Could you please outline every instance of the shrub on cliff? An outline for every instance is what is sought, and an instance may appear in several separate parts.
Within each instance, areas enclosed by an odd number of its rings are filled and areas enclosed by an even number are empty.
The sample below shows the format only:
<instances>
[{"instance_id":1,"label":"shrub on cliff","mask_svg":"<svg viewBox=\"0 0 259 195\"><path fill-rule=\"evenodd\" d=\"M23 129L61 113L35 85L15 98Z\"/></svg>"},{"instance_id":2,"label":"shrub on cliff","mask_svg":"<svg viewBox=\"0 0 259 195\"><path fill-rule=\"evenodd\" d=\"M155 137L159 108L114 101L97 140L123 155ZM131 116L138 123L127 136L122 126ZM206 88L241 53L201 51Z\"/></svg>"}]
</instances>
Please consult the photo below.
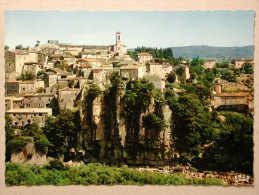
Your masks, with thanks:
<instances>
[{"instance_id":1,"label":"shrub on cliff","mask_svg":"<svg viewBox=\"0 0 259 195\"><path fill-rule=\"evenodd\" d=\"M35 141L35 146L37 151L41 152L43 154L47 154L48 150L48 148L50 145L50 143L47 138L43 137L42 136L39 140Z\"/></svg>"}]
</instances>

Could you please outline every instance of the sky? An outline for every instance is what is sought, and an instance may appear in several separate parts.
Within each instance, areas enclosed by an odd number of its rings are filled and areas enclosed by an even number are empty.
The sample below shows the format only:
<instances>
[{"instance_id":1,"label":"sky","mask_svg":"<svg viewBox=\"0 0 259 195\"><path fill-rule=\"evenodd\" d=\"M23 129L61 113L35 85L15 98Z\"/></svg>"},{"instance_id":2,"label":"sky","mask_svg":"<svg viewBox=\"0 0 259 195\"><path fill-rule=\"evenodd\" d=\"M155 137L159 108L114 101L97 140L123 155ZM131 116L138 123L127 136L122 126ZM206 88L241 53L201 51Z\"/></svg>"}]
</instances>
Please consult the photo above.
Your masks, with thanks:
<instances>
[{"instance_id":1,"label":"sky","mask_svg":"<svg viewBox=\"0 0 259 195\"><path fill-rule=\"evenodd\" d=\"M126 45L128 49L140 46L164 48L169 47L183 46L204 45L226 47L254 45L254 10L244 11L241 10L237 11L62 11L54 10L48 11L16 10L5 10L5 25L4 29L5 35L5 44L12 49L17 45L21 44L25 47L29 46L34 47L38 39L41 44L45 44L49 40L58 40L62 43L69 43L91 45L110 45L115 44L115 35L117 31L121 31L121 38L122 44Z\"/></svg>"}]
</instances>

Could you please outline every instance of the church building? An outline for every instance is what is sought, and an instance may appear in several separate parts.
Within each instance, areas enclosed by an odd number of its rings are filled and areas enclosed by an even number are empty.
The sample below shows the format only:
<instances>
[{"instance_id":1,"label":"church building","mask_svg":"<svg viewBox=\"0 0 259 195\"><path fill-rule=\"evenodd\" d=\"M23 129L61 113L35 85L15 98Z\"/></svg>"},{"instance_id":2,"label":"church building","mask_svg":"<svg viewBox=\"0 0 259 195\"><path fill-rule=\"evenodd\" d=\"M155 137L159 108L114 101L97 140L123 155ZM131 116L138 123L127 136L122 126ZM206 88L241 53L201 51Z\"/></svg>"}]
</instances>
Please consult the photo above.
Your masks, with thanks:
<instances>
[{"instance_id":1,"label":"church building","mask_svg":"<svg viewBox=\"0 0 259 195\"><path fill-rule=\"evenodd\" d=\"M127 48L126 46L121 44L121 34L122 33L118 32L116 34L116 44L111 47L111 51L115 52L116 53L120 56L124 56L122 55L127 54Z\"/></svg>"}]
</instances>

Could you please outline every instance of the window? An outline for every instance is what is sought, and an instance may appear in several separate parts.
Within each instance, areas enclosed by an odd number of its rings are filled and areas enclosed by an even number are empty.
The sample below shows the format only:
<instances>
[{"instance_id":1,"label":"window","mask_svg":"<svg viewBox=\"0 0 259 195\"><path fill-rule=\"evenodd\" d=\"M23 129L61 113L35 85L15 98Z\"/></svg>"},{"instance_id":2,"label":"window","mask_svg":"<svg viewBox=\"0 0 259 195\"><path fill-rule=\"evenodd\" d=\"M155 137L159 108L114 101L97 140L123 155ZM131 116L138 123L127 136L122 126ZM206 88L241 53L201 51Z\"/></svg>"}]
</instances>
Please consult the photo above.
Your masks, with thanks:
<instances>
[{"instance_id":1,"label":"window","mask_svg":"<svg viewBox=\"0 0 259 195\"><path fill-rule=\"evenodd\" d=\"M15 122L15 126L19 125L18 124L18 122Z\"/></svg>"},{"instance_id":2,"label":"window","mask_svg":"<svg viewBox=\"0 0 259 195\"><path fill-rule=\"evenodd\" d=\"M39 113L39 116L42 116L42 113Z\"/></svg>"},{"instance_id":3,"label":"window","mask_svg":"<svg viewBox=\"0 0 259 195\"><path fill-rule=\"evenodd\" d=\"M36 116L36 113L34 113L34 116Z\"/></svg>"},{"instance_id":4,"label":"window","mask_svg":"<svg viewBox=\"0 0 259 195\"><path fill-rule=\"evenodd\" d=\"M12 114L15 116L16 116L16 114Z\"/></svg>"},{"instance_id":5,"label":"window","mask_svg":"<svg viewBox=\"0 0 259 195\"><path fill-rule=\"evenodd\" d=\"M38 97L38 100L41 100L41 97Z\"/></svg>"},{"instance_id":6,"label":"window","mask_svg":"<svg viewBox=\"0 0 259 195\"><path fill-rule=\"evenodd\" d=\"M11 66L10 62L9 65L10 66Z\"/></svg>"},{"instance_id":7,"label":"window","mask_svg":"<svg viewBox=\"0 0 259 195\"><path fill-rule=\"evenodd\" d=\"M38 108L39 107L42 105L38 104Z\"/></svg>"},{"instance_id":8,"label":"window","mask_svg":"<svg viewBox=\"0 0 259 195\"><path fill-rule=\"evenodd\" d=\"M22 125L24 125L24 121L22 121Z\"/></svg>"}]
</instances>

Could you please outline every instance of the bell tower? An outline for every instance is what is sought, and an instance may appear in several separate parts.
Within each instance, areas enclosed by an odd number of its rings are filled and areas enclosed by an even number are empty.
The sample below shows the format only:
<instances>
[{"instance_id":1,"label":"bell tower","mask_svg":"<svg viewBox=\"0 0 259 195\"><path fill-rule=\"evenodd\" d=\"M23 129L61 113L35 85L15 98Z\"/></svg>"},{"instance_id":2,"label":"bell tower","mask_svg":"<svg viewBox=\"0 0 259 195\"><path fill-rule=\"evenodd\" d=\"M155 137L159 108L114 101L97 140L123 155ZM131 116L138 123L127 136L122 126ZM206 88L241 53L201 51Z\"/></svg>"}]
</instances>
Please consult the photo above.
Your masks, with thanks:
<instances>
[{"instance_id":1,"label":"bell tower","mask_svg":"<svg viewBox=\"0 0 259 195\"><path fill-rule=\"evenodd\" d=\"M121 38L120 40L121 33L118 31L116 34L116 51L120 51L121 49Z\"/></svg>"}]
</instances>

